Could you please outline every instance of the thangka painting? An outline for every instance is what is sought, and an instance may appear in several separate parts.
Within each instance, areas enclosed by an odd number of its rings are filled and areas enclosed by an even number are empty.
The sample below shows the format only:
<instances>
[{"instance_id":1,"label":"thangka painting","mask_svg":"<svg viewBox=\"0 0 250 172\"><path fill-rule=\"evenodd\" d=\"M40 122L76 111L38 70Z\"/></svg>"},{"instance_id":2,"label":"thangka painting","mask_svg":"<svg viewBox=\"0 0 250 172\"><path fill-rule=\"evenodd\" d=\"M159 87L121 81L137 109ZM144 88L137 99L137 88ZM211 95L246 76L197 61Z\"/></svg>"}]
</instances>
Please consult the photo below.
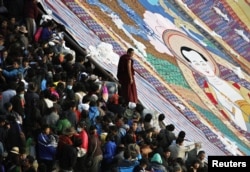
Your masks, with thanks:
<instances>
[{"instance_id":1,"label":"thangka painting","mask_svg":"<svg viewBox=\"0 0 250 172\"><path fill-rule=\"evenodd\" d=\"M41 0L41 4L53 17L56 21L64 24L67 30L81 47L86 48L91 56L115 77L119 58L130 46L136 50L135 67L139 99L145 106L158 112L166 114L166 123L174 123L178 131L183 130L188 132L189 139L201 141L208 154L215 155L231 154L236 155L250 155L250 83L249 72L250 48L249 15L250 5L248 1L213 0L106 0L69 0L55 1Z\"/></svg>"}]
</instances>

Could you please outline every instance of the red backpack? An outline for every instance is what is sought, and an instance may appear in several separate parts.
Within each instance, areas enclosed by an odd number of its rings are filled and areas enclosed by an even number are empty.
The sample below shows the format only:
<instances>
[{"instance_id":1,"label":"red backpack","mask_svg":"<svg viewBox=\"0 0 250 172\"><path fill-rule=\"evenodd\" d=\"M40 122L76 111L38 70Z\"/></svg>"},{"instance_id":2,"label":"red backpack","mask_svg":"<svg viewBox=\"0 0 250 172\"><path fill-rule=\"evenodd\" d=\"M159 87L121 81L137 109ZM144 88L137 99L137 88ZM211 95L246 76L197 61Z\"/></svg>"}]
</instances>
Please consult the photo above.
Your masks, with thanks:
<instances>
[{"instance_id":1,"label":"red backpack","mask_svg":"<svg viewBox=\"0 0 250 172\"><path fill-rule=\"evenodd\" d=\"M35 35L34 36L34 40L35 42L39 42L40 38L43 28L44 27L39 27L36 31Z\"/></svg>"}]
</instances>

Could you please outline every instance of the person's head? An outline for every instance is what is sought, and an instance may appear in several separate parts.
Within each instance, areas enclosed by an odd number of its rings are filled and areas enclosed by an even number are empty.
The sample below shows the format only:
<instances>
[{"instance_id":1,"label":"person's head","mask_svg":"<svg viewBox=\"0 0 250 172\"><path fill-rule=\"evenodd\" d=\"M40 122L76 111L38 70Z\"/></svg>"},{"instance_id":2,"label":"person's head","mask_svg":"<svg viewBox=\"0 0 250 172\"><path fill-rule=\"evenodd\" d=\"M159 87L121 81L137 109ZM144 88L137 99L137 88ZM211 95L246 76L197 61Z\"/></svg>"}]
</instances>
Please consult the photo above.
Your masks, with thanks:
<instances>
[{"instance_id":1,"label":"person's head","mask_svg":"<svg viewBox=\"0 0 250 172\"><path fill-rule=\"evenodd\" d=\"M185 138L178 137L176 140L176 144L181 145L183 145L184 139Z\"/></svg>"},{"instance_id":2,"label":"person's head","mask_svg":"<svg viewBox=\"0 0 250 172\"><path fill-rule=\"evenodd\" d=\"M179 165L175 165L173 168L173 172L182 172L183 171L181 167Z\"/></svg>"},{"instance_id":3,"label":"person's head","mask_svg":"<svg viewBox=\"0 0 250 172\"><path fill-rule=\"evenodd\" d=\"M134 54L134 49L132 48L128 48L127 52L127 56L128 54L131 58Z\"/></svg>"},{"instance_id":4,"label":"person's head","mask_svg":"<svg viewBox=\"0 0 250 172\"><path fill-rule=\"evenodd\" d=\"M165 158L169 158L171 156L171 152L169 148L167 147L165 147L163 151L163 156L164 154Z\"/></svg>"},{"instance_id":5,"label":"person's head","mask_svg":"<svg viewBox=\"0 0 250 172\"><path fill-rule=\"evenodd\" d=\"M70 90L73 88L74 80L73 78L68 78L66 83L67 87L67 89L71 89Z\"/></svg>"},{"instance_id":6,"label":"person's head","mask_svg":"<svg viewBox=\"0 0 250 172\"><path fill-rule=\"evenodd\" d=\"M139 162L140 166L144 169L147 168L148 164L148 159L144 158L140 159Z\"/></svg>"},{"instance_id":7,"label":"person's head","mask_svg":"<svg viewBox=\"0 0 250 172\"><path fill-rule=\"evenodd\" d=\"M11 16L9 20L9 23L14 24L16 24L16 18L13 16Z\"/></svg>"},{"instance_id":8,"label":"person's head","mask_svg":"<svg viewBox=\"0 0 250 172\"><path fill-rule=\"evenodd\" d=\"M76 132L74 127L69 127L65 129L62 134L69 137L72 137Z\"/></svg>"},{"instance_id":9,"label":"person's head","mask_svg":"<svg viewBox=\"0 0 250 172\"><path fill-rule=\"evenodd\" d=\"M71 61L75 58L74 57L71 53L69 53L65 55L64 58L66 61L67 62L73 62Z\"/></svg>"},{"instance_id":10,"label":"person's head","mask_svg":"<svg viewBox=\"0 0 250 172\"><path fill-rule=\"evenodd\" d=\"M0 116L0 127L4 126L6 122L5 118Z\"/></svg>"},{"instance_id":11,"label":"person's head","mask_svg":"<svg viewBox=\"0 0 250 172\"><path fill-rule=\"evenodd\" d=\"M151 122L151 121L153 117L151 113L149 113L145 115L144 121L147 122Z\"/></svg>"},{"instance_id":12,"label":"person's head","mask_svg":"<svg viewBox=\"0 0 250 172\"><path fill-rule=\"evenodd\" d=\"M189 63L191 67L202 74L206 76L214 76L215 74L215 73L212 68L209 64L207 59L200 53L193 49L183 46L185 47L181 47L181 53L185 60Z\"/></svg>"},{"instance_id":13,"label":"person's head","mask_svg":"<svg viewBox=\"0 0 250 172\"><path fill-rule=\"evenodd\" d=\"M81 56L77 56L76 59L76 61L80 63L84 63L85 61L85 57L80 55Z\"/></svg>"},{"instance_id":14,"label":"person's head","mask_svg":"<svg viewBox=\"0 0 250 172\"><path fill-rule=\"evenodd\" d=\"M185 138L186 134L186 132L185 131L181 131L178 133L178 137L183 138Z\"/></svg>"},{"instance_id":15,"label":"person's head","mask_svg":"<svg viewBox=\"0 0 250 172\"><path fill-rule=\"evenodd\" d=\"M158 121L163 121L165 119L165 115L163 114L159 114L158 119Z\"/></svg>"},{"instance_id":16,"label":"person's head","mask_svg":"<svg viewBox=\"0 0 250 172\"><path fill-rule=\"evenodd\" d=\"M17 69L18 68L20 67L20 62L18 60L14 60L13 63L13 68Z\"/></svg>"},{"instance_id":17,"label":"person's head","mask_svg":"<svg viewBox=\"0 0 250 172\"><path fill-rule=\"evenodd\" d=\"M204 161L206 157L206 154L204 150L200 150L197 155L197 157L200 161Z\"/></svg>"},{"instance_id":18,"label":"person's head","mask_svg":"<svg viewBox=\"0 0 250 172\"><path fill-rule=\"evenodd\" d=\"M5 110L9 112L12 111L13 107L12 103L11 102L7 102L3 104L5 105L4 106Z\"/></svg>"},{"instance_id":19,"label":"person's head","mask_svg":"<svg viewBox=\"0 0 250 172\"><path fill-rule=\"evenodd\" d=\"M171 131L171 132L175 130L175 126L172 124L170 124L166 126L166 130Z\"/></svg>"},{"instance_id":20,"label":"person's head","mask_svg":"<svg viewBox=\"0 0 250 172\"><path fill-rule=\"evenodd\" d=\"M124 159L126 160L130 160L132 158L131 153L132 152L128 149L127 148L124 152Z\"/></svg>"},{"instance_id":21,"label":"person's head","mask_svg":"<svg viewBox=\"0 0 250 172\"><path fill-rule=\"evenodd\" d=\"M28 90L32 92L36 92L37 90L37 86L35 82L29 82L28 85Z\"/></svg>"},{"instance_id":22,"label":"person's head","mask_svg":"<svg viewBox=\"0 0 250 172\"><path fill-rule=\"evenodd\" d=\"M8 23L7 19L3 19L1 23L1 27L3 28L7 28L8 24Z\"/></svg>"},{"instance_id":23,"label":"person's head","mask_svg":"<svg viewBox=\"0 0 250 172\"><path fill-rule=\"evenodd\" d=\"M2 55L5 60L8 56L8 50L3 50Z\"/></svg>"},{"instance_id":24,"label":"person's head","mask_svg":"<svg viewBox=\"0 0 250 172\"><path fill-rule=\"evenodd\" d=\"M27 57L23 58L22 63L22 64L24 68L29 66L29 60Z\"/></svg>"},{"instance_id":25,"label":"person's head","mask_svg":"<svg viewBox=\"0 0 250 172\"><path fill-rule=\"evenodd\" d=\"M21 98L25 98L22 96L24 96L25 90L25 84L24 86L23 82L19 82L21 83L17 85L19 86L16 88L16 92L18 96L19 94Z\"/></svg>"},{"instance_id":26,"label":"person's head","mask_svg":"<svg viewBox=\"0 0 250 172\"><path fill-rule=\"evenodd\" d=\"M51 131L51 129L49 125L46 124L42 126L42 132L47 135L49 135Z\"/></svg>"},{"instance_id":27,"label":"person's head","mask_svg":"<svg viewBox=\"0 0 250 172\"><path fill-rule=\"evenodd\" d=\"M35 160L36 159L32 156L30 155L26 155L28 156L23 160L23 165L24 167L28 167L32 166Z\"/></svg>"},{"instance_id":28,"label":"person's head","mask_svg":"<svg viewBox=\"0 0 250 172\"><path fill-rule=\"evenodd\" d=\"M137 121L133 121L132 126L131 127L132 131L136 131L138 126L138 122Z\"/></svg>"},{"instance_id":29,"label":"person's head","mask_svg":"<svg viewBox=\"0 0 250 172\"><path fill-rule=\"evenodd\" d=\"M114 142L115 140L115 135L114 134L110 132L110 134L109 132L107 136L106 137L106 142L110 141Z\"/></svg>"},{"instance_id":30,"label":"person's head","mask_svg":"<svg viewBox=\"0 0 250 172\"><path fill-rule=\"evenodd\" d=\"M156 163L162 164L162 159L160 154L159 153L155 153L151 159L150 161L153 162L158 162Z\"/></svg>"},{"instance_id":31,"label":"person's head","mask_svg":"<svg viewBox=\"0 0 250 172\"><path fill-rule=\"evenodd\" d=\"M87 125L85 121L80 121L77 125L77 132L81 132L81 131L86 129Z\"/></svg>"},{"instance_id":32,"label":"person's head","mask_svg":"<svg viewBox=\"0 0 250 172\"><path fill-rule=\"evenodd\" d=\"M194 169L198 169L199 168L201 163L200 160L197 159L193 161L192 166Z\"/></svg>"},{"instance_id":33,"label":"person's head","mask_svg":"<svg viewBox=\"0 0 250 172\"><path fill-rule=\"evenodd\" d=\"M70 100L68 103L69 110L70 109L74 111L76 108L76 104L75 100Z\"/></svg>"},{"instance_id":34,"label":"person's head","mask_svg":"<svg viewBox=\"0 0 250 172\"><path fill-rule=\"evenodd\" d=\"M92 135L96 135L97 133L97 127L95 125L91 125L89 129L89 134Z\"/></svg>"}]
</instances>

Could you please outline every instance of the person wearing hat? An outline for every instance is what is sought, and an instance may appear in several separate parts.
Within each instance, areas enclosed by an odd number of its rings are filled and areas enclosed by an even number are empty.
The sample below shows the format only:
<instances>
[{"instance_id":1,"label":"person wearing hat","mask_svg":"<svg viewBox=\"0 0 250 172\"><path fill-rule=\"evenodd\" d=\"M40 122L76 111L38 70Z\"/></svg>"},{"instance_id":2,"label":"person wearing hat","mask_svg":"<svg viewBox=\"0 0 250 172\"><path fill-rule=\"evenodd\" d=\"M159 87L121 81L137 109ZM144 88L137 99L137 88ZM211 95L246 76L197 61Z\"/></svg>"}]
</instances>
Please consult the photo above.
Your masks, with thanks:
<instances>
[{"instance_id":1,"label":"person wearing hat","mask_svg":"<svg viewBox=\"0 0 250 172\"><path fill-rule=\"evenodd\" d=\"M155 153L151 159L150 162L150 166L149 164L151 170L156 171L167 172L167 169L163 166L162 161L161 155L159 153Z\"/></svg>"},{"instance_id":2,"label":"person wearing hat","mask_svg":"<svg viewBox=\"0 0 250 172\"><path fill-rule=\"evenodd\" d=\"M10 151L9 151L7 156L3 163L5 167L5 170L8 171L21 171L21 165L20 160L19 147L13 146L15 147L12 147Z\"/></svg>"},{"instance_id":3,"label":"person wearing hat","mask_svg":"<svg viewBox=\"0 0 250 172\"><path fill-rule=\"evenodd\" d=\"M25 35L28 33L28 29L27 31L26 26L22 25L19 27L19 38L21 45L23 49L23 50L27 50L29 45L29 41L27 36Z\"/></svg>"},{"instance_id":4,"label":"person wearing hat","mask_svg":"<svg viewBox=\"0 0 250 172\"><path fill-rule=\"evenodd\" d=\"M71 172L75 166L77 161L77 147L80 147L82 143L82 140L76 137L76 131L74 127L68 127L70 128L66 128L59 137L58 145L56 153L56 158L58 161L60 170L65 171Z\"/></svg>"},{"instance_id":5,"label":"person wearing hat","mask_svg":"<svg viewBox=\"0 0 250 172\"><path fill-rule=\"evenodd\" d=\"M76 134L76 131L74 127L72 126L70 127L69 127L63 130L62 134L60 136L59 134L59 139L58 143L57 152L60 152L61 145L62 146L65 144L73 145L72 137Z\"/></svg>"}]
</instances>

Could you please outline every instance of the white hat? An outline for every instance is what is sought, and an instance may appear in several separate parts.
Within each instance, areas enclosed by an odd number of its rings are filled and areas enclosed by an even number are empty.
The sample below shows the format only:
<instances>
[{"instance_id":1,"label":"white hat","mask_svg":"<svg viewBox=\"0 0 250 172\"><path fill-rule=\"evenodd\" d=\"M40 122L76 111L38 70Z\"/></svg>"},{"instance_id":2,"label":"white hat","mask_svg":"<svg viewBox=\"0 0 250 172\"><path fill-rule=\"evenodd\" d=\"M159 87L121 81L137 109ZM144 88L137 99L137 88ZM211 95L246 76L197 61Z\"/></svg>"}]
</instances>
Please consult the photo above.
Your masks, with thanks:
<instances>
[{"instance_id":1,"label":"white hat","mask_svg":"<svg viewBox=\"0 0 250 172\"><path fill-rule=\"evenodd\" d=\"M131 128L130 127L128 124L124 124L123 127L123 128L127 130Z\"/></svg>"},{"instance_id":2,"label":"white hat","mask_svg":"<svg viewBox=\"0 0 250 172\"><path fill-rule=\"evenodd\" d=\"M19 27L19 31L23 33L28 33L28 32L25 26L23 25Z\"/></svg>"},{"instance_id":3,"label":"white hat","mask_svg":"<svg viewBox=\"0 0 250 172\"><path fill-rule=\"evenodd\" d=\"M136 103L132 102L130 102L129 101L128 106L130 109L134 109L136 107Z\"/></svg>"},{"instance_id":4,"label":"white hat","mask_svg":"<svg viewBox=\"0 0 250 172\"><path fill-rule=\"evenodd\" d=\"M10 152L15 154L19 154L19 148L17 147L12 147L11 151Z\"/></svg>"}]
</instances>

